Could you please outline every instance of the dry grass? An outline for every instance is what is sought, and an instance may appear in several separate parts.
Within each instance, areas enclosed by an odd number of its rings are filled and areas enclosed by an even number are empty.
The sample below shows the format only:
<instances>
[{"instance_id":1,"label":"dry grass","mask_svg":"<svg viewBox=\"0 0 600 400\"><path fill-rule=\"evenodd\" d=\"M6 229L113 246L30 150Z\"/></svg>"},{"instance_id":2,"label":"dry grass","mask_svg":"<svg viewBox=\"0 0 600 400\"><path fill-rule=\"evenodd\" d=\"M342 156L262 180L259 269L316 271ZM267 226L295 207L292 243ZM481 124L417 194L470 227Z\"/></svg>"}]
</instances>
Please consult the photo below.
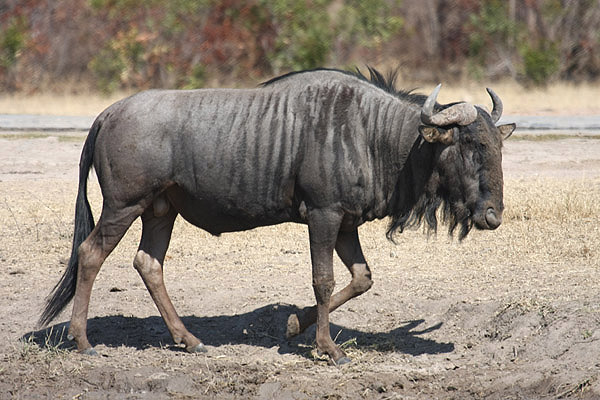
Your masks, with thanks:
<instances>
[{"instance_id":1,"label":"dry grass","mask_svg":"<svg viewBox=\"0 0 600 400\"><path fill-rule=\"evenodd\" d=\"M578 85L563 83L555 83L546 88L525 88L511 81L485 83L473 82L461 84L446 83L439 96L440 102L450 102L460 100L465 100L490 107L490 100L484 88L491 87L501 96L505 105L505 114L552 114L577 115L596 114L600 113L600 103L597 98L600 91L600 84ZM0 94L0 114L32 114L55 115L96 115L109 105L128 94L123 92L107 96L94 93L74 94L66 93ZM433 89L432 85L400 81L397 86L409 89L416 87L418 92L427 93Z\"/></svg>"},{"instance_id":2,"label":"dry grass","mask_svg":"<svg viewBox=\"0 0 600 400\"><path fill-rule=\"evenodd\" d=\"M83 116L96 115L111 104L122 98L127 96L127 93L116 93L109 96L93 93L80 94L60 93L42 93L26 94L22 93L12 94L0 94L0 114L26 114L49 115L62 115Z\"/></svg>"},{"instance_id":3,"label":"dry grass","mask_svg":"<svg viewBox=\"0 0 600 400\"><path fill-rule=\"evenodd\" d=\"M556 83L544 88L527 88L510 81L500 81L502 82L470 83L462 85L449 85L440 92L440 102L447 102L463 100L483 105L490 108L491 102L487 93L484 88L489 86L500 96L504 104L504 113L518 115L592 115L600 113L600 103L597 98L600 91L600 84L577 85L565 83Z\"/></svg>"},{"instance_id":4,"label":"dry grass","mask_svg":"<svg viewBox=\"0 0 600 400\"><path fill-rule=\"evenodd\" d=\"M553 289L564 296L573 298L588 291L593 294L595 291L592 277L600 266L600 180L573 180L546 178L534 178L532 179L508 181L505 186L505 206L504 223L498 232L499 240L505 241L506 254L502 255L513 264L519 266L520 272L531 276L531 282L546 282L532 287L535 291L540 290L549 295L549 291ZM530 270L527 264L537 267Z\"/></svg>"},{"instance_id":5,"label":"dry grass","mask_svg":"<svg viewBox=\"0 0 600 400\"><path fill-rule=\"evenodd\" d=\"M514 221L527 221L531 220L561 224L569 223L571 221L590 221L600 219L600 180L568 180L533 178L508 181L505 186L506 200L506 210L504 217L507 222Z\"/></svg>"}]
</instances>

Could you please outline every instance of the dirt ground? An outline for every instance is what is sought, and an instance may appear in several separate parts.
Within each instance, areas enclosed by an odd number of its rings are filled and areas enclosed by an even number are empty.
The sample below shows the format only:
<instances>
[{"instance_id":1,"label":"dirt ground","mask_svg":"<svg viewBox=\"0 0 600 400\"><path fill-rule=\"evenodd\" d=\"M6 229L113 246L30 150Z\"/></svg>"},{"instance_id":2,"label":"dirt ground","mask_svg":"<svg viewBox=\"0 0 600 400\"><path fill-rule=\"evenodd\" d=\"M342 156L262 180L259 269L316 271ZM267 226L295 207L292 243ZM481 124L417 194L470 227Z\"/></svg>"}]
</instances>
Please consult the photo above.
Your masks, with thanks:
<instances>
[{"instance_id":1,"label":"dirt ground","mask_svg":"<svg viewBox=\"0 0 600 400\"><path fill-rule=\"evenodd\" d=\"M37 330L36 323L46 297L63 272L70 249L79 154L84 139L57 135L49 137L0 135L0 342L0 399L56 398L79 399L245 398L268 399L511 399L600 398L600 170L600 140L577 138L546 141L512 139L504 145L506 222L495 232L473 232L462 244L447 237L443 229L431 238L419 230L403 233L394 245L385 239L385 220L364 225L360 232L365 253L373 271L375 284L371 290L332 313L332 335L354 361L338 368L313 355L314 327L294 340L285 340L285 324L289 313L313 303L306 227L289 224L215 238L178 219L165 265L165 280L172 299L188 328L205 342L210 352L194 356L173 345L163 322L132 265L141 226L137 222L104 265L95 284L90 308L89 337L101 356L91 357L73 352L64 332L70 315L70 306L49 329ZM336 259L337 288L346 284L349 275ZM97 217L101 200L98 188L91 184L90 198Z\"/></svg>"}]
</instances>

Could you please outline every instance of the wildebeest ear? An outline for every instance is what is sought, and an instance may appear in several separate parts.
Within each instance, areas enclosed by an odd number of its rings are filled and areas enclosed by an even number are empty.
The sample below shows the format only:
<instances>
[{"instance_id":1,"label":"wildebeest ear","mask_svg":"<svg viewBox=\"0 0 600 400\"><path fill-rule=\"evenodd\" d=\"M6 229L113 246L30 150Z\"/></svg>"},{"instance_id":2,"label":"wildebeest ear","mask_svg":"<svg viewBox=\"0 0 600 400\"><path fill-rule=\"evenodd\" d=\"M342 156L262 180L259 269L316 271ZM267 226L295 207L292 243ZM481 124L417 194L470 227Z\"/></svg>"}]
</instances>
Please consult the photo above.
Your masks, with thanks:
<instances>
[{"instance_id":1,"label":"wildebeest ear","mask_svg":"<svg viewBox=\"0 0 600 400\"><path fill-rule=\"evenodd\" d=\"M505 140L509 138L512 134L516 128L516 124L514 123L510 123L512 124L506 124L498 126L499 131L500 130L503 140Z\"/></svg>"},{"instance_id":2,"label":"wildebeest ear","mask_svg":"<svg viewBox=\"0 0 600 400\"><path fill-rule=\"evenodd\" d=\"M445 129L437 127L422 125L419 126L419 131L425 140L430 143L440 142L440 143L448 145L453 142L454 130L453 128L449 129Z\"/></svg>"}]
</instances>

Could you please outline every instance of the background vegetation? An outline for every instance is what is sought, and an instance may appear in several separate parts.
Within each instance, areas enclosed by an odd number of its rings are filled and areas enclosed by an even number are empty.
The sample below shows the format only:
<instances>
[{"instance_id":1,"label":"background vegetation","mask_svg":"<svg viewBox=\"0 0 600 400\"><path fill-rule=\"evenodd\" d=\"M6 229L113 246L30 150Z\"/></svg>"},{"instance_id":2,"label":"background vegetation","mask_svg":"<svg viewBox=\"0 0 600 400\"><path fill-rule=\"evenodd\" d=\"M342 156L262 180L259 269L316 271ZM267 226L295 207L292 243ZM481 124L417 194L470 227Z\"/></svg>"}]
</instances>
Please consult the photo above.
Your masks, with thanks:
<instances>
[{"instance_id":1,"label":"background vegetation","mask_svg":"<svg viewBox=\"0 0 600 400\"><path fill-rule=\"evenodd\" d=\"M526 85L544 85L554 80L593 81L600 79L600 0L431 0L416 1L368 0L173 0L166 2L155 0L3 0L0 4L0 90L33 92L67 86L109 92L121 89L139 89L151 87L186 88L221 85L238 86L291 70L327 66L377 65L388 68L399 67L403 78L415 81L512 78Z\"/></svg>"}]
</instances>

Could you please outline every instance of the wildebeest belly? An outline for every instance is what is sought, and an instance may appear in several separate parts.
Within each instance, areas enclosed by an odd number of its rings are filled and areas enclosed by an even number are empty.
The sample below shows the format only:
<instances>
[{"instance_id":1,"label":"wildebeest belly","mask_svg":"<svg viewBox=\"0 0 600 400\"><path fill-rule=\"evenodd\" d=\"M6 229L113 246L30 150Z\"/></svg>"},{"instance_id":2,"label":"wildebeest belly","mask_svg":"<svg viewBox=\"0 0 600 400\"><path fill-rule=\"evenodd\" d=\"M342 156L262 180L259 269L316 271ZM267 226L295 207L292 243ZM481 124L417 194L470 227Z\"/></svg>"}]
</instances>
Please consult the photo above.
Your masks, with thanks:
<instances>
[{"instance_id":1,"label":"wildebeest belly","mask_svg":"<svg viewBox=\"0 0 600 400\"><path fill-rule=\"evenodd\" d=\"M184 219L194 225L214 235L218 235L224 232L233 232L246 230L261 226L273 225L285 222L302 222L297 209L291 202L267 205L258 203L246 198L221 198L217 196L205 194L202 198L192 195L178 185L174 185L167 189L166 194L171 204Z\"/></svg>"}]
</instances>

